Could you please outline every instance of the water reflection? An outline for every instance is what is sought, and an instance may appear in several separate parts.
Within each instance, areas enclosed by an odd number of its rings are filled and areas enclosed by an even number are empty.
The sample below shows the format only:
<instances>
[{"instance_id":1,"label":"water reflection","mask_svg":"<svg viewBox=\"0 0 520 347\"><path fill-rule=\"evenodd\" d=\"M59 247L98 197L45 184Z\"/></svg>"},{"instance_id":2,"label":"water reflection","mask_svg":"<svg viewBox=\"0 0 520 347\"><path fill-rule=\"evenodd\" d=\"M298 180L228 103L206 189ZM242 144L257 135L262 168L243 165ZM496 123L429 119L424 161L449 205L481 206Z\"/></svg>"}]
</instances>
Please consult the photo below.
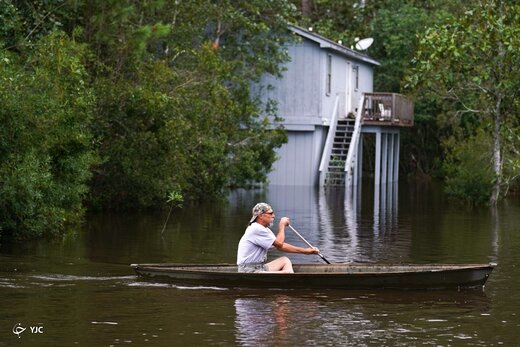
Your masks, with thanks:
<instances>
[{"instance_id":1,"label":"water reflection","mask_svg":"<svg viewBox=\"0 0 520 347\"><path fill-rule=\"evenodd\" d=\"M106 215L90 216L83 231L61 242L38 242L31 245L4 245L0 250L0 345L69 346L77 345L96 346L118 345L191 346L287 346L304 345L401 346L435 345L440 346L518 346L520 286L520 202L517 197L501 203L498 210L470 209L450 204L445 197L440 186L400 182L399 186L379 190L379 203L375 200L374 184L366 184L355 199L347 199L341 189L322 190L305 187L277 187L232 193L229 204L188 205L175 211L163 235L161 231L167 213ZM496 261L498 265L486 285L485 291L434 291L430 292L400 291L314 291L246 290L184 287L143 281L135 276L128 264L149 262L208 263L235 262L236 247L250 217L252 206L259 201L271 201L279 216L290 216L294 227L332 262L359 261L381 262L454 263ZM17 322L27 325L43 323L46 332L40 335L24 333L20 341L11 331ZM323 262L318 256L289 255L296 262ZM302 241L289 230L288 241L302 246Z\"/></svg>"},{"instance_id":2,"label":"water reflection","mask_svg":"<svg viewBox=\"0 0 520 347\"><path fill-rule=\"evenodd\" d=\"M288 302L288 296L280 295L271 300L267 301L261 298L240 298L236 299L234 304L236 312L236 318L235 323L237 344L243 345L265 345L267 341L273 341L275 345L279 345L286 341L288 328L291 326L290 322L292 314Z\"/></svg>"},{"instance_id":3,"label":"water reflection","mask_svg":"<svg viewBox=\"0 0 520 347\"><path fill-rule=\"evenodd\" d=\"M398 182L393 182L391 183L377 185L374 189L374 234L378 236L381 233L388 231L390 232L397 229L398 223Z\"/></svg>"},{"instance_id":4,"label":"water reflection","mask_svg":"<svg viewBox=\"0 0 520 347\"><path fill-rule=\"evenodd\" d=\"M234 298L235 315L235 336L236 344L242 346L286 346L293 345L304 338L307 345L368 345L372 346L393 345L414 345L415 336L428 335L430 343L436 342L442 345L443 341L455 339L459 336L469 336L470 340L478 336L478 330L468 329L468 323L480 317L489 315L490 305L489 298L482 292L476 291L455 293L451 291L422 292L412 291L403 296L401 292L386 291L371 292L351 291L347 292L329 291L318 293L296 291L285 294L275 294L267 292Z\"/></svg>"}]
</instances>

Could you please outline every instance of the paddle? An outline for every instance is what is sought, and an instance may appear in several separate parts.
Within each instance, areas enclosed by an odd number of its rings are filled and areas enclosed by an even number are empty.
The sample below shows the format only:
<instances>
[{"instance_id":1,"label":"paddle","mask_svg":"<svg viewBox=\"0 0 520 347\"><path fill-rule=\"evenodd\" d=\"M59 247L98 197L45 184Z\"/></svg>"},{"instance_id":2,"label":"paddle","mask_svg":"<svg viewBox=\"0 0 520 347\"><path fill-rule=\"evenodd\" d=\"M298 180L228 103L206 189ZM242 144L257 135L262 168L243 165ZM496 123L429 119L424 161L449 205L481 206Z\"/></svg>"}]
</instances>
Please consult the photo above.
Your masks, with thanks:
<instances>
[{"instance_id":1,"label":"paddle","mask_svg":"<svg viewBox=\"0 0 520 347\"><path fill-rule=\"evenodd\" d=\"M301 240L305 242L309 247L314 248L303 236L290 225L288 225L297 236L301 238ZM317 254L328 264L332 264L320 253Z\"/></svg>"}]
</instances>

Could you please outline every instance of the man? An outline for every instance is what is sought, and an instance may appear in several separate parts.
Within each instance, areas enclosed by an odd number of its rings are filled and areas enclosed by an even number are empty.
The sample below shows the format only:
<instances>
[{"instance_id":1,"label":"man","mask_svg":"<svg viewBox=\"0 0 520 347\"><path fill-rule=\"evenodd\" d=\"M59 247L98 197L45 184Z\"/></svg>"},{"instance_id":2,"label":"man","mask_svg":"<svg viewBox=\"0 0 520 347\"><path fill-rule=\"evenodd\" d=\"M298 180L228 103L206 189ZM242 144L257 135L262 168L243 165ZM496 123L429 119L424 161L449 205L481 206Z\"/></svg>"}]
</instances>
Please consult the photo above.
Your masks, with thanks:
<instances>
[{"instance_id":1,"label":"man","mask_svg":"<svg viewBox=\"0 0 520 347\"><path fill-rule=\"evenodd\" d=\"M290 259L286 256L280 257L266 264L267 254L268 250L273 246L280 251L291 253L314 254L319 254L318 248L302 248L285 243L285 227L290 224L289 218L283 217L280 221L277 236L268 228L272 226L275 218L275 214L271 206L266 203L257 203L252 210L252 217L247 228L238 245L237 258L238 272L273 272L294 273Z\"/></svg>"}]
</instances>

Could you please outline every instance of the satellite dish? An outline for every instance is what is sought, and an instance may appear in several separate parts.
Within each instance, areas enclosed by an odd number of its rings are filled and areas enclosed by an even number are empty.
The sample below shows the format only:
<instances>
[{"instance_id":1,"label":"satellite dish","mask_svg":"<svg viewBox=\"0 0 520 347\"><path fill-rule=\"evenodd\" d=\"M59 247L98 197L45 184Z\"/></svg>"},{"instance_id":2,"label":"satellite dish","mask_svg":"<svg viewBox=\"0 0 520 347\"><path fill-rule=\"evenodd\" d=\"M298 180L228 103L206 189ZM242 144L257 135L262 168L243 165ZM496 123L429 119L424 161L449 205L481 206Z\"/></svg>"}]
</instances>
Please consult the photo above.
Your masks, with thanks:
<instances>
[{"instance_id":1,"label":"satellite dish","mask_svg":"<svg viewBox=\"0 0 520 347\"><path fill-rule=\"evenodd\" d=\"M372 38L366 38L356 42L355 47L358 50L365 50L369 48L373 43L374 39Z\"/></svg>"}]
</instances>

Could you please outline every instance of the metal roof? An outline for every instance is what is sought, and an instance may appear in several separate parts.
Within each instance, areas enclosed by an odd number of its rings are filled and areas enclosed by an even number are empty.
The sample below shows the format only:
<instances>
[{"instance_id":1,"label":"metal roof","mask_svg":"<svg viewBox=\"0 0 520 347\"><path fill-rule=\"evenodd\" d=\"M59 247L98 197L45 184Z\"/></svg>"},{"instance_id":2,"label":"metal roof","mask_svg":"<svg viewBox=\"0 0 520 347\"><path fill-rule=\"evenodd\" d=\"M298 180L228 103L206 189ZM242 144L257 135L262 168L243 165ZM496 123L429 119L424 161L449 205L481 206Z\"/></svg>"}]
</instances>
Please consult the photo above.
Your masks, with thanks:
<instances>
[{"instance_id":1,"label":"metal roof","mask_svg":"<svg viewBox=\"0 0 520 347\"><path fill-rule=\"evenodd\" d=\"M349 58L367 63L373 65L380 66L381 64L377 61L362 53L346 47L313 32L293 25L289 25L289 30L290 30L298 35L308 39L317 43L320 45L320 48L327 49L334 51L340 54Z\"/></svg>"}]
</instances>

